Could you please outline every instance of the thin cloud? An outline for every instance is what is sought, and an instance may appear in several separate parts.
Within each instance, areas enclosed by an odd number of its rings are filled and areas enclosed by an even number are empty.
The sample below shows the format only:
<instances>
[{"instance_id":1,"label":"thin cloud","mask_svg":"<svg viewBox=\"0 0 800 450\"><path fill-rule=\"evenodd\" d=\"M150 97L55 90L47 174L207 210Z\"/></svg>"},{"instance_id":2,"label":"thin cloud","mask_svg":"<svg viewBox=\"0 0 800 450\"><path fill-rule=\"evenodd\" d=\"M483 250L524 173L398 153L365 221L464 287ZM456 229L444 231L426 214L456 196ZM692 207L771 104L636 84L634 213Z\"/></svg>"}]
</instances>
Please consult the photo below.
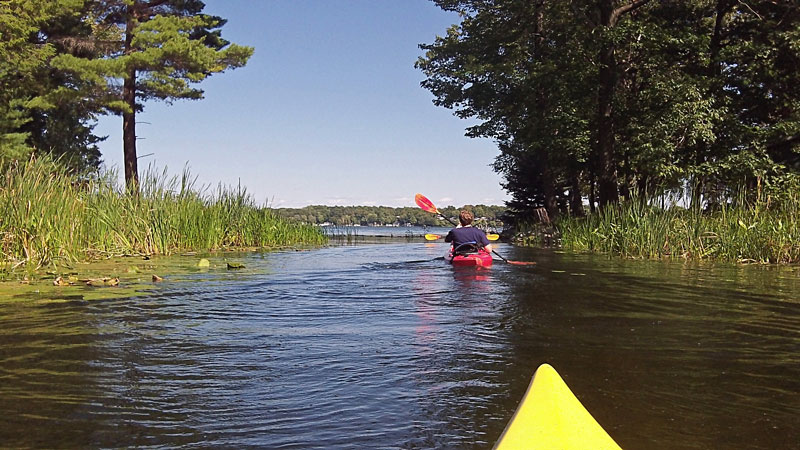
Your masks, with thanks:
<instances>
[{"instance_id":1,"label":"thin cloud","mask_svg":"<svg viewBox=\"0 0 800 450\"><path fill-rule=\"evenodd\" d=\"M402 205L404 206L409 205L413 205L414 203L413 199L409 197L397 197L392 199L392 202L396 205Z\"/></svg>"},{"instance_id":2,"label":"thin cloud","mask_svg":"<svg viewBox=\"0 0 800 450\"><path fill-rule=\"evenodd\" d=\"M505 202L503 200L499 200L495 198L483 198L479 203L479 204L488 205L503 205Z\"/></svg>"},{"instance_id":3,"label":"thin cloud","mask_svg":"<svg viewBox=\"0 0 800 450\"><path fill-rule=\"evenodd\" d=\"M336 197L332 198L328 198L324 201L327 205L340 206L344 205L344 204L349 202L349 199L346 197Z\"/></svg>"}]
</instances>

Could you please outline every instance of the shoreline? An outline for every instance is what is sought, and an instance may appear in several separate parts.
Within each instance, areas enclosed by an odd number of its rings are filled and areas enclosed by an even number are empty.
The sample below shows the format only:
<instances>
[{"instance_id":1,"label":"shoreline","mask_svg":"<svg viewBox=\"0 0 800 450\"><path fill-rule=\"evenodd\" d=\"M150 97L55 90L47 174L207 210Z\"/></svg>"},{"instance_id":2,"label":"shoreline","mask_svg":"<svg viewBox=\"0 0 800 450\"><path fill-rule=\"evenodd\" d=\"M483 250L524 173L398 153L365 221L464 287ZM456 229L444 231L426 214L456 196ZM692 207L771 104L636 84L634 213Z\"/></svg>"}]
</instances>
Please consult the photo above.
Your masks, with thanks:
<instances>
[{"instance_id":1,"label":"shoreline","mask_svg":"<svg viewBox=\"0 0 800 450\"><path fill-rule=\"evenodd\" d=\"M137 192L117 185L114 173L98 172L85 179L80 179L50 157L42 157L7 166L0 180L0 269L8 273L18 272L33 273L79 262L98 260L111 256L133 255L148 256L247 248L263 248L268 249L307 245L320 245L329 241L322 231L312 226L294 223L280 217L269 207L257 204L254 198L244 188L220 186L213 192L194 187L192 175L187 170L180 176L169 177L166 173L150 169L143 174Z\"/></svg>"},{"instance_id":2,"label":"shoreline","mask_svg":"<svg viewBox=\"0 0 800 450\"><path fill-rule=\"evenodd\" d=\"M511 241L523 246L535 246L550 242L568 251L607 254L634 259L653 259L704 260L750 264L800 265L800 223L797 219L800 208L800 197L792 196L777 204L768 200L725 205L714 211L701 211L678 207L664 209L638 201L623 203L584 217L560 217L551 226L538 223L520 225L512 235Z\"/></svg>"},{"instance_id":3,"label":"shoreline","mask_svg":"<svg viewBox=\"0 0 800 450\"><path fill-rule=\"evenodd\" d=\"M163 283L208 281L227 274L239 277L260 274L258 270L249 268L242 261L249 255L263 253L301 251L309 251L322 246L288 247L270 248L246 247L194 252L190 251L169 255L133 256L120 256L97 260L77 262L50 270L24 273L17 273L18 277L10 279L0 279L0 298L14 299L21 297L38 296L47 301L87 300L128 297L134 296L142 291L154 288Z\"/></svg>"}]
</instances>

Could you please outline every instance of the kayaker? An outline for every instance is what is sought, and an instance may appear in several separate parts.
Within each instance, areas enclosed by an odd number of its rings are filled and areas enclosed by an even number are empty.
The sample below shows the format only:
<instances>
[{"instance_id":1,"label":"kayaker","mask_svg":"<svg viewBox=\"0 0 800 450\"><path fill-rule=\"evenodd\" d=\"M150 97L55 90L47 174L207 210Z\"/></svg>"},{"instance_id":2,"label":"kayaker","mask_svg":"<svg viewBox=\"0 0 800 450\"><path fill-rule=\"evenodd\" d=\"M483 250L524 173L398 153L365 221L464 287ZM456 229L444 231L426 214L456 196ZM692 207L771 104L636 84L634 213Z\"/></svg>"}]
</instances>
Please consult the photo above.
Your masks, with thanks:
<instances>
[{"instance_id":1,"label":"kayaker","mask_svg":"<svg viewBox=\"0 0 800 450\"><path fill-rule=\"evenodd\" d=\"M452 242L454 250L458 252L471 244L475 247L474 250L484 249L488 252L492 252L492 247L484 231L478 229L471 226L473 220L473 216L471 212L466 210L462 210L459 215L460 226L450 230L445 238L445 242Z\"/></svg>"}]
</instances>

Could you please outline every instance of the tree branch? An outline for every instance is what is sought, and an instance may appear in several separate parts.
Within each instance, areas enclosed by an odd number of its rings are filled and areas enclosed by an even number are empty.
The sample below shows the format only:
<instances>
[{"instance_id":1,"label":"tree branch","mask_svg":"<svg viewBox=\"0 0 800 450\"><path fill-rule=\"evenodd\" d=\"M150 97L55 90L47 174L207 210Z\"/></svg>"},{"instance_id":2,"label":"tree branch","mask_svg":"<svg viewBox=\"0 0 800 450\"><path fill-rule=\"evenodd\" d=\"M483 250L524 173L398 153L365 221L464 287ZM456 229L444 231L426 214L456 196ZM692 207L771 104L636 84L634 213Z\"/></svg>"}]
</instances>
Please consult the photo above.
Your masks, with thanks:
<instances>
[{"instance_id":1,"label":"tree branch","mask_svg":"<svg viewBox=\"0 0 800 450\"><path fill-rule=\"evenodd\" d=\"M630 3L619 7L612 11L610 21L611 26L615 25L621 15L628 13L637 9L652 0L635 0Z\"/></svg>"},{"instance_id":2,"label":"tree branch","mask_svg":"<svg viewBox=\"0 0 800 450\"><path fill-rule=\"evenodd\" d=\"M146 3L146 7L151 8L157 7L162 5L168 2L170 0L152 0Z\"/></svg>"},{"instance_id":3,"label":"tree branch","mask_svg":"<svg viewBox=\"0 0 800 450\"><path fill-rule=\"evenodd\" d=\"M774 150L780 147L788 145L792 145L800 142L800 135L793 135L795 136L790 136L783 139L777 142L768 145L767 148L769 150Z\"/></svg>"},{"instance_id":4,"label":"tree branch","mask_svg":"<svg viewBox=\"0 0 800 450\"><path fill-rule=\"evenodd\" d=\"M169 0L150 0L142 3L136 2L134 4L135 17L139 20L150 19L155 15L154 10L160 6L169 3Z\"/></svg>"},{"instance_id":5,"label":"tree branch","mask_svg":"<svg viewBox=\"0 0 800 450\"><path fill-rule=\"evenodd\" d=\"M763 20L762 16L757 13L750 5L743 1L739 0L738 3L743 5L751 12L760 20Z\"/></svg>"}]
</instances>

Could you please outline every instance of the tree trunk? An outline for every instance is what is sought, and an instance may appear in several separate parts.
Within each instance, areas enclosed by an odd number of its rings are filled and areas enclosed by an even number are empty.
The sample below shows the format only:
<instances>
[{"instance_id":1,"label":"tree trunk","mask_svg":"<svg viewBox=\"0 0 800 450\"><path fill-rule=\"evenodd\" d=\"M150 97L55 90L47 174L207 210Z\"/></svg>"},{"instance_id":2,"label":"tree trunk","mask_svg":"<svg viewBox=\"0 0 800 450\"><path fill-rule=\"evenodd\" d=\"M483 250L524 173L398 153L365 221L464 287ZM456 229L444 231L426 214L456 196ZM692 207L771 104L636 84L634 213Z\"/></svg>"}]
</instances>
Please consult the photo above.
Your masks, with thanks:
<instances>
[{"instance_id":1,"label":"tree trunk","mask_svg":"<svg viewBox=\"0 0 800 450\"><path fill-rule=\"evenodd\" d=\"M136 143L136 71L135 67L130 67L124 80L122 97L124 102L128 105L129 111L123 113L123 140L124 166L126 186L132 191L137 192L139 183L137 162ZM127 54L132 52L132 42L135 25L133 15L129 10L129 17L126 25L125 52Z\"/></svg>"},{"instance_id":2,"label":"tree trunk","mask_svg":"<svg viewBox=\"0 0 800 450\"><path fill-rule=\"evenodd\" d=\"M589 177L589 202L590 214L594 214L596 210L596 181L595 170L592 168L590 168Z\"/></svg>"},{"instance_id":3,"label":"tree trunk","mask_svg":"<svg viewBox=\"0 0 800 450\"><path fill-rule=\"evenodd\" d=\"M647 199L649 195L648 188L648 184L649 176L643 176L637 179L637 194L640 199Z\"/></svg>"},{"instance_id":4,"label":"tree trunk","mask_svg":"<svg viewBox=\"0 0 800 450\"><path fill-rule=\"evenodd\" d=\"M538 163L542 170L541 183L544 199L544 206L550 218L554 218L558 216L559 212L558 207L558 197L556 185L556 178L550 163L549 153L540 147L538 154ZM543 2L540 2L535 5L534 36L536 36L534 42L534 55L540 55L544 44L543 28L544 20ZM548 104L547 89L543 86L536 87L536 118L538 127L542 127L545 122L545 117Z\"/></svg>"},{"instance_id":5,"label":"tree trunk","mask_svg":"<svg viewBox=\"0 0 800 450\"><path fill-rule=\"evenodd\" d=\"M544 167L542 174L542 183L544 198L544 206L550 218L554 218L558 216L559 212L558 207L557 191L555 186L555 182L552 171L549 167Z\"/></svg>"},{"instance_id":6,"label":"tree trunk","mask_svg":"<svg viewBox=\"0 0 800 450\"><path fill-rule=\"evenodd\" d=\"M618 202L618 188L615 155L615 143L613 105L617 80L616 71L615 49L611 42L602 42L599 54L599 65L597 121L598 127L595 154L598 164L598 190L600 207ZM600 27L609 29L613 26L612 21L614 10L612 0L600 0L598 4L600 11Z\"/></svg>"},{"instance_id":7,"label":"tree trunk","mask_svg":"<svg viewBox=\"0 0 800 450\"><path fill-rule=\"evenodd\" d=\"M615 57L615 48L613 43L604 39L601 43L599 54L598 104L597 117L598 129L595 154L598 164L598 190L600 206L619 202L618 181L618 175L616 170L615 137L613 104L617 83L617 63ZM599 29L607 30L614 28L622 15L632 12L652 0L634 0L617 8L614 7L615 0L597 0L600 17Z\"/></svg>"},{"instance_id":8,"label":"tree trunk","mask_svg":"<svg viewBox=\"0 0 800 450\"><path fill-rule=\"evenodd\" d=\"M622 171L623 173L621 177L622 181L619 187L619 195L626 201L630 201L632 195L631 190L631 186L633 186L634 178L631 167L629 156L626 152L623 158L624 161L622 167Z\"/></svg>"},{"instance_id":9,"label":"tree trunk","mask_svg":"<svg viewBox=\"0 0 800 450\"><path fill-rule=\"evenodd\" d=\"M709 46L709 64L707 68L707 75L711 80L710 86L711 91L708 95L712 98L717 98L716 87L719 83L722 70L719 54L722 46L723 32L725 24L725 17L731 10L736 3L731 0L718 0L715 9L715 22ZM706 180L702 175L698 174L694 178L690 187L691 191L691 209L702 209L702 199L706 184ZM709 142L705 141L700 141L697 146L694 161L695 167L700 167L707 159L710 155L711 151Z\"/></svg>"},{"instance_id":10,"label":"tree trunk","mask_svg":"<svg viewBox=\"0 0 800 450\"><path fill-rule=\"evenodd\" d=\"M715 10L715 24L710 43L709 51L710 55L709 60L708 75L713 78L719 77L721 73L721 62L719 56L723 34L723 30L725 23L725 18L735 4L735 2L730 0L718 0Z\"/></svg>"},{"instance_id":11,"label":"tree trunk","mask_svg":"<svg viewBox=\"0 0 800 450\"><path fill-rule=\"evenodd\" d=\"M135 120L136 116L135 91L135 70L131 70L125 80L123 90L123 98L126 104L131 108L131 112L127 112L123 113L123 142L124 158L125 180L128 187L134 190L138 190L138 170L137 161Z\"/></svg>"},{"instance_id":12,"label":"tree trunk","mask_svg":"<svg viewBox=\"0 0 800 450\"><path fill-rule=\"evenodd\" d=\"M573 171L571 178L570 199L570 214L574 217L581 217L585 215L585 212L583 207L580 183L580 171Z\"/></svg>"}]
</instances>

